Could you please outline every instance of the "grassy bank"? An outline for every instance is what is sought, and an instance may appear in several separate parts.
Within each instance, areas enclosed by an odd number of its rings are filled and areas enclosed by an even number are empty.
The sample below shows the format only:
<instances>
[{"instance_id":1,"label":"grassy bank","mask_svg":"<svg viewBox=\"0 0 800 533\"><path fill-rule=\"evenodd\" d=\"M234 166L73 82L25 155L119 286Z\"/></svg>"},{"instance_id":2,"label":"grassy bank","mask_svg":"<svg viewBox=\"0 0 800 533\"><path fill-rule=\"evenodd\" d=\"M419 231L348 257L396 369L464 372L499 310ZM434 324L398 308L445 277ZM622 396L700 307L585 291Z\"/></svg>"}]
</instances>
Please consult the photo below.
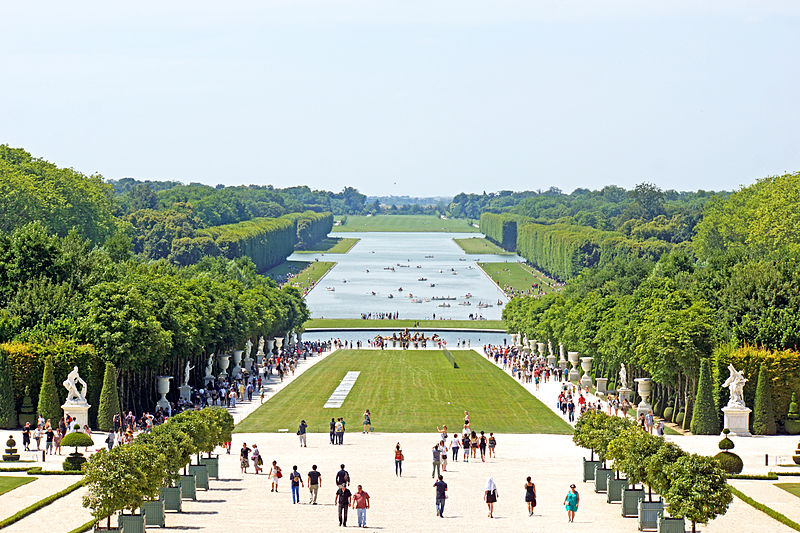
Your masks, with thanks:
<instances>
[{"instance_id":1,"label":"grassy bank","mask_svg":"<svg viewBox=\"0 0 800 533\"><path fill-rule=\"evenodd\" d=\"M309 431L327 433L331 417L344 417L349 431L357 431L365 409L369 407L376 432L429 432L438 425L445 424L456 429L462 424L464 411L468 409L474 429L502 433L538 433L571 434L572 428L502 370L472 350L451 350L457 369L439 350L341 350L316 364L246 418L236 427L235 432L272 432L284 428L295 430L301 415L309 424ZM348 371L361 372L341 408L322 408L330 395Z\"/></svg>"},{"instance_id":2,"label":"grassy bank","mask_svg":"<svg viewBox=\"0 0 800 533\"><path fill-rule=\"evenodd\" d=\"M474 237L470 238L459 238L453 239L456 244L463 249L465 253L472 254L486 254L509 255L514 255L514 252L508 252L485 238L479 237Z\"/></svg>"},{"instance_id":3,"label":"grassy bank","mask_svg":"<svg viewBox=\"0 0 800 533\"><path fill-rule=\"evenodd\" d=\"M338 253L343 254L349 252L350 250L360 239L356 238L326 238L314 244L313 249L309 250L298 250L294 253L302 254L306 253L310 254L317 253Z\"/></svg>"},{"instance_id":4,"label":"grassy bank","mask_svg":"<svg viewBox=\"0 0 800 533\"><path fill-rule=\"evenodd\" d=\"M533 283L538 283L545 294L556 290L548 284L553 282L540 272L523 263L511 262L506 263L480 262L478 264L491 279L495 281L502 289L508 293L510 289L514 291L528 291Z\"/></svg>"},{"instance_id":5,"label":"grassy bank","mask_svg":"<svg viewBox=\"0 0 800 533\"><path fill-rule=\"evenodd\" d=\"M334 319L310 319L304 325L305 329L315 328L320 329L338 329L359 328L382 329L417 328L446 329L488 329L497 330L501 332L505 332L505 323L501 320L367 320L355 318L349 319Z\"/></svg>"},{"instance_id":6,"label":"grassy bank","mask_svg":"<svg viewBox=\"0 0 800 533\"><path fill-rule=\"evenodd\" d=\"M35 478L14 476L0 476L0 495L10 491L22 485L26 484L35 480Z\"/></svg>"},{"instance_id":7,"label":"grassy bank","mask_svg":"<svg viewBox=\"0 0 800 533\"><path fill-rule=\"evenodd\" d=\"M287 261L269 270L266 275L281 285L287 284L297 288L305 294L336 264L335 262L317 261L310 262L302 261Z\"/></svg>"},{"instance_id":8,"label":"grassy bank","mask_svg":"<svg viewBox=\"0 0 800 533\"><path fill-rule=\"evenodd\" d=\"M390 215L362 216L348 215L344 225L334 226L333 232L450 232L471 233L479 231L465 219L441 219L432 215Z\"/></svg>"}]
</instances>

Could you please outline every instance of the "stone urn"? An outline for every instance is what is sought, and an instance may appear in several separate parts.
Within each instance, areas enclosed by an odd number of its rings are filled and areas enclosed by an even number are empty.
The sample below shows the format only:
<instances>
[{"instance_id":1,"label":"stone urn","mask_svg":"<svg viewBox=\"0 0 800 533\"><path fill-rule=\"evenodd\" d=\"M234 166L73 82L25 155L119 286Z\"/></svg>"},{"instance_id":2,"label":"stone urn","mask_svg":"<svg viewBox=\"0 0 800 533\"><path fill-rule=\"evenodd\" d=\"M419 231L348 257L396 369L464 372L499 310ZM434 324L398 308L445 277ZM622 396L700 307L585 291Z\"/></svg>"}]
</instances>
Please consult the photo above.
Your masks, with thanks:
<instances>
[{"instance_id":1,"label":"stone urn","mask_svg":"<svg viewBox=\"0 0 800 533\"><path fill-rule=\"evenodd\" d=\"M535 350L536 341L534 338L533 340L529 340L528 345L529 350L530 352L534 352Z\"/></svg>"},{"instance_id":2,"label":"stone urn","mask_svg":"<svg viewBox=\"0 0 800 533\"><path fill-rule=\"evenodd\" d=\"M243 354L243 350L233 350L233 361L234 367L230 374L234 377L237 377L242 371L241 363Z\"/></svg>"},{"instance_id":3,"label":"stone urn","mask_svg":"<svg viewBox=\"0 0 800 533\"><path fill-rule=\"evenodd\" d=\"M641 399L641 400L637 406L637 417L642 414L646 415L652 408L648 402L651 392L651 387L652 383L650 378L644 377L646 378L637 378L634 380L637 385L637 391Z\"/></svg>"},{"instance_id":4,"label":"stone urn","mask_svg":"<svg viewBox=\"0 0 800 533\"><path fill-rule=\"evenodd\" d=\"M567 354L568 360L571 366L568 376L568 381L578 381L580 378L580 374L577 368L577 366L580 360L579 353L577 352L568 352Z\"/></svg>"},{"instance_id":5,"label":"stone urn","mask_svg":"<svg viewBox=\"0 0 800 533\"><path fill-rule=\"evenodd\" d=\"M174 378L171 376L160 375L162 376L156 376L157 384L157 393L161 395L161 397L156 403L157 407L160 407L163 411L168 412L170 411L170 406L169 402L166 397L167 393L169 393L170 387L170 380Z\"/></svg>"},{"instance_id":6,"label":"stone urn","mask_svg":"<svg viewBox=\"0 0 800 533\"><path fill-rule=\"evenodd\" d=\"M275 339L276 347L276 348L279 354L281 352L284 343L284 339L280 337L278 337Z\"/></svg>"},{"instance_id":7,"label":"stone urn","mask_svg":"<svg viewBox=\"0 0 800 533\"><path fill-rule=\"evenodd\" d=\"M266 339L267 351L267 355L271 356L275 347L275 339L268 339L267 341Z\"/></svg>"},{"instance_id":8,"label":"stone urn","mask_svg":"<svg viewBox=\"0 0 800 533\"><path fill-rule=\"evenodd\" d=\"M229 366L230 362L230 354L221 354L217 356L219 362L220 372L218 376L221 380L228 376L227 370Z\"/></svg>"},{"instance_id":9,"label":"stone urn","mask_svg":"<svg viewBox=\"0 0 800 533\"><path fill-rule=\"evenodd\" d=\"M593 359L592 357L580 357L582 370L583 369L584 373L581 379L581 385L585 388L593 386L591 375L590 377L589 373L591 371Z\"/></svg>"},{"instance_id":10,"label":"stone urn","mask_svg":"<svg viewBox=\"0 0 800 533\"><path fill-rule=\"evenodd\" d=\"M546 346L544 342L537 342L536 344L538 353L540 358L544 357L545 351L545 346Z\"/></svg>"},{"instance_id":11,"label":"stone urn","mask_svg":"<svg viewBox=\"0 0 800 533\"><path fill-rule=\"evenodd\" d=\"M565 352L563 344L559 343L559 358L558 365L560 369L564 369L567 367L568 363L565 357Z\"/></svg>"}]
</instances>

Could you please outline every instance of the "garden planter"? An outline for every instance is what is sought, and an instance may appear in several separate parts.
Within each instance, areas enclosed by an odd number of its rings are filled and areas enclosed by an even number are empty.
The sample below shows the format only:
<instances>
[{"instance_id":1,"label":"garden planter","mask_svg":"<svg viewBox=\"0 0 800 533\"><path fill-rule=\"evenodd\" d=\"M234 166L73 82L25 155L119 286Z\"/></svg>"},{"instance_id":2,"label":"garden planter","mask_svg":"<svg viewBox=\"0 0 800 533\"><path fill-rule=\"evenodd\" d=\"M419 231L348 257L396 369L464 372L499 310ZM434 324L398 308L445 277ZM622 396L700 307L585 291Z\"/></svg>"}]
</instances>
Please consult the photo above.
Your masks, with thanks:
<instances>
[{"instance_id":1,"label":"garden planter","mask_svg":"<svg viewBox=\"0 0 800 533\"><path fill-rule=\"evenodd\" d=\"M145 516L145 526L154 526L165 527L165 509L164 502L160 500L156 500L152 501L146 501L142 503L142 511Z\"/></svg>"},{"instance_id":2,"label":"garden planter","mask_svg":"<svg viewBox=\"0 0 800 533\"><path fill-rule=\"evenodd\" d=\"M659 518L658 523L657 529L658 533L685 533L685 522L684 518L667 518L663 516Z\"/></svg>"},{"instance_id":3,"label":"garden planter","mask_svg":"<svg viewBox=\"0 0 800 533\"><path fill-rule=\"evenodd\" d=\"M200 458L200 464L206 465L208 472L208 477L210 478L219 479L219 456L213 457Z\"/></svg>"},{"instance_id":4,"label":"garden planter","mask_svg":"<svg viewBox=\"0 0 800 533\"><path fill-rule=\"evenodd\" d=\"M607 503L618 503L622 501L622 490L628 487L628 483L627 479L617 479L611 478L608 480L607 495Z\"/></svg>"},{"instance_id":5,"label":"garden planter","mask_svg":"<svg viewBox=\"0 0 800 533\"><path fill-rule=\"evenodd\" d=\"M180 486L174 487L162 488L160 491L160 495L159 499L164 503L164 510L181 512L182 508L181 500L182 496L182 490Z\"/></svg>"},{"instance_id":6,"label":"garden planter","mask_svg":"<svg viewBox=\"0 0 800 533\"><path fill-rule=\"evenodd\" d=\"M595 484L595 492L604 492L608 490L608 481L613 475L613 469L603 468L599 466L595 470L594 478Z\"/></svg>"},{"instance_id":7,"label":"garden planter","mask_svg":"<svg viewBox=\"0 0 800 533\"><path fill-rule=\"evenodd\" d=\"M200 489L209 490L209 476L207 466L201 464L199 465L189 465L189 472L195 476L195 484L196 488Z\"/></svg>"},{"instance_id":8,"label":"garden planter","mask_svg":"<svg viewBox=\"0 0 800 533\"><path fill-rule=\"evenodd\" d=\"M595 468L601 465L601 461L590 461L583 458L583 481L593 481Z\"/></svg>"},{"instance_id":9,"label":"garden planter","mask_svg":"<svg viewBox=\"0 0 800 533\"><path fill-rule=\"evenodd\" d=\"M634 516L638 516L638 501L644 499L644 489L638 489L628 488L622 490L622 497L621 501L622 505L621 510L621 515L625 517Z\"/></svg>"},{"instance_id":10,"label":"garden planter","mask_svg":"<svg viewBox=\"0 0 800 533\"><path fill-rule=\"evenodd\" d=\"M119 531L122 533L145 533L145 518L143 514L120 514L118 517Z\"/></svg>"},{"instance_id":11,"label":"garden planter","mask_svg":"<svg viewBox=\"0 0 800 533\"><path fill-rule=\"evenodd\" d=\"M663 514L664 502L646 502L641 499L638 503L638 529L641 531L646 529L655 530L658 526L658 519Z\"/></svg>"},{"instance_id":12,"label":"garden planter","mask_svg":"<svg viewBox=\"0 0 800 533\"><path fill-rule=\"evenodd\" d=\"M195 475L181 475L180 483L180 487L182 492L182 498L196 500L196 492Z\"/></svg>"}]
</instances>

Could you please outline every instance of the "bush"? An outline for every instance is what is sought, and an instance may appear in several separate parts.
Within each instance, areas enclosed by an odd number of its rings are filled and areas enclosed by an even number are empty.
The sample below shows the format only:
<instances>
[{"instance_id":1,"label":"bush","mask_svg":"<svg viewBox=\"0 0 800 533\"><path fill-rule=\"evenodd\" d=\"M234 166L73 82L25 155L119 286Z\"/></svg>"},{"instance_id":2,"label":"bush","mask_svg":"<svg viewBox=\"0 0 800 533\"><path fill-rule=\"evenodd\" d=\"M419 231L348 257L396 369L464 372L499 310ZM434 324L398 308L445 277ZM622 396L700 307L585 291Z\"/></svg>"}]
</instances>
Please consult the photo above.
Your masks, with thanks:
<instances>
[{"instance_id":1,"label":"bush","mask_svg":"<svg viewBox=\"0 0 800 533\"><path fill-rule=\"evenodd\" d=\"M88 461L81 453L77 452L73 452L68 455L64 460L62 464L63 471L79 471L82 469L82 465Z\"/></svg>"},{"instance_id":2,"label":"bush","mask_svg":"<svg viewBox=\"0 0 800 533\"><path fill-rule=\"evenodd\" d=\"M668 503L667 509L672 517L684 517L691 521L693 526L697 523L706 523L721 514L725 513L732 499L732 494L727 483L726 476L715 459L692 454L679 458L675 462L664 467L665 473L670 482L670 487L663 496Z\"/></svg>"},{"instance_id":3,"label":"bush","mask_svg":"<svg viewBox=\"0 0 800 533\"><path fill-rule=\"evenodd\" d=\"M119 395L116 382L116 367L108 361L105 366L105 372L98 411L98 428L102 431L113 431L113 418L115 414L120 413Z\"/></svg>"},{"instance_id":4,"label":"bush","mask_svg":"<svg viewBox=\"0 0 800 533\"><path fill-rule=\"evenodd\" d=\"M663 418L669 421L671 421L674 413L674 408L671 406L669 406L664 409L663 416Z\"/></svg>"},{"instance_id":5,"label":"bush","mask_svg":"<svg viewBox=\"0 0 800 533\"><path fill-rule=\"evenodd\" d=\"M715 455L714 458L722 469L729 474L740 474L743 468L743 461L737 454L727 451L722 451Z\"/></svg>"},{"instance_id":6,"label":"bush","mask_svg":"<svg viewBox=\"0 0 800 533\"><path fill-rule=\"evenodd\" d=\"M795 394L793 391L789 406L789 410L787 416L784 427L787 433L793 435L800 433L800 412L796 398Z\"/></svg>"},{"instance_id":7,"label":"bush","mask_svg":"<svg viewBox=\"0 0 800 533\"><path fill-rule=\"evenodd\" d=\"M12 379L7 357L7 353L0 347L0 428L8 429L17 427L17 417Z\"/></svg>"},{"instance_id":8,"label":"bush","mask_svg":"<svg viewBox=\"0 0 800 533\"><path fill-rule=\"evenodd\" d=\"M60 403L54 375L53 356L47 356L44 367L37 411L41 416L52 421L58 421L62 416L62 409Z\"/></svg>"},{"instance_id":9,"label":"bush","mask_svg":"<svg viewBox=\"0 0 800 533\"><path fill-rule=\"evenodd\" d=\"M675 418L674 422L680 426L683 424L685 414L684 411L680 411L675 417Z\"/></svg>"},{"instance_id":10,"label":"bush","mask_svg":"<svg viewBox=\"0 0 800 533\"><path fill-rule=\"evenodd\" d=\"M692 433L696 435L715 435L719 433L719 420L714 403L713 390L710 362L707 358L701 361L697 393L690 428Z\"/></svg>"},{"instance_id":11,"label":"bush","mask_svg":"<svg viewBox=\"0 0 800 533\"><path fill-rule=\"evenodd\" d=\"M771 388L769 371L766 365L762 364L759 371L753 414L753 433L759 435L774 435L776 432L776 427L775 418L773 413Z\"/></svg>"},{"instance_id":12,"label":"bush","mask_svg":"<svg viewBox=\"0 0 800 533\"><path fill-rule=\"evenodd\" d=\"M77 447L85 447L92 446L94 443L91 437L81 432L71 432L64 436L62 440L61 445L65 447L75 447L77 452Z\"/></svg>"}]
</instances>

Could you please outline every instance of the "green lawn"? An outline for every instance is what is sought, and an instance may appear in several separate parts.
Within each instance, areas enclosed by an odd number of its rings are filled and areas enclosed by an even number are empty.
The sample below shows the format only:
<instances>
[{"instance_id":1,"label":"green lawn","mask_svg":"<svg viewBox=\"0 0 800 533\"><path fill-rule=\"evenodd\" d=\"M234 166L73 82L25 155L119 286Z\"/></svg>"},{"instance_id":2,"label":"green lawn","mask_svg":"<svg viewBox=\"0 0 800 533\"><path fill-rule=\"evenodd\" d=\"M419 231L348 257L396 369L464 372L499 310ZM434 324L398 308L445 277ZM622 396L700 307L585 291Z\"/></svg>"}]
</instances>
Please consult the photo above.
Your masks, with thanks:
<instances>
[{"instance_id":1,"label":"green lawn","mask_svg":"<svg viewBox=\"0 0 800 533\"><path fill-rule=\"evenodd\" d=\"M491 329L505 331L505 324L503 320L368 320L356 318L348 319L334 319L311 319L304 323L304 328L331 329L365 328L378 329L413 328L470 329Z\"/></svg>"},{"instance_id":2,"label":"green lawn","mask_svg":"<svg viewBox=\"0 0 800 533\"><path fill-rule=\"evenodd\" d=\"M450 232L473 233L478 231L467 219L441 219L432 215L390 215L362 216L348 215L345 225L334 226L333 232Z\"/></svg>"},{"instance_id":3,"label":"green lawn","mask_svg":"<svg viewBox=\"0 0 800 533\"><path fill-rule=\"evenodd\" d=\"M515 291L528 291L531 287L532 283L539 283L546 294L554 290L554 288L547 284L553 282L540 272L523 263L513 262L501 262L497 263L493 262L479 262L478 264L491 279L507 292L509 288Z\"/></svg>"},{"instance_id":4,"label":"green lawn","mask_svg":"<svg viewBox=\"0 0 800 533\"><path fill-rule=\"evenodd\" d=\"M267 271L266 275L280 284L288 284L299 289L304 293L308 292L336 263L323 261L286 261ZM289 275L295 276L288 279Z\"/></svg>"},{"instance_id":5,"label":"green lawn","mask_svg":"<svg viewBox=\"0 0 800 533\"><path fill-rule=\"evenodd\" d=\"M302 418L309 424L309 431L327 433L331 417L344 417L350 432L359 430L364 410L370 409L376 432L435 432L437 425L445 424L457 433L463 425L463 412L469 410L473 429L502 433L542 433L571 434L573 429L502 370L471 350L452 350L458 368L454 368L440 350L341 350L313 366L236 426L235 432L273 432L284 427L294 432ZM360 375L341 408L324 409L323 405L348 371L360 371Z\"/></svg>"},{"instance_id":6,"label":"green lawn","mask_svg":"<svg viewBox=\"0 0 800 533\"><path fill-rule=\"evenodd\" d=\"M775 486L780 488L790 493L799 498L800 498L800 483L776 483Z\"/></svg>"},{"instance_id":7,"label":"green lawn","mask_svg":"<svg viewBox=\"0 0 800 533\"><path fill-rule=\"evenodd\" d=\"M474 237L470 238L453 239L456 244L462 248L467 254L486 254L509 255L514 255L514 253L505 250L485 238Z\"/></svg>"},{"instance_id":8,"label":"green lawn","mask_svg":"<svg viewBox=\"0 0 800 533\"><path fill-rule=\"evenodd\" d=\"M34 481L37 478L28 476L24 477L20 476L0 476L0 495L1 495L27 483Z\"/></svg>"},{"instance_id":9,"label":"green lawn","mask_svg":"<svg viewBox=\"0 0 800 533\"><path fill-rule=\"evenodd\" d=\"M315 243L312 250L298 250L295 252L301 254L306 253L339 253L343 254L349 252L350 250L360 239L356 238L326 238Z\"/></svg>"}]
</instances>

